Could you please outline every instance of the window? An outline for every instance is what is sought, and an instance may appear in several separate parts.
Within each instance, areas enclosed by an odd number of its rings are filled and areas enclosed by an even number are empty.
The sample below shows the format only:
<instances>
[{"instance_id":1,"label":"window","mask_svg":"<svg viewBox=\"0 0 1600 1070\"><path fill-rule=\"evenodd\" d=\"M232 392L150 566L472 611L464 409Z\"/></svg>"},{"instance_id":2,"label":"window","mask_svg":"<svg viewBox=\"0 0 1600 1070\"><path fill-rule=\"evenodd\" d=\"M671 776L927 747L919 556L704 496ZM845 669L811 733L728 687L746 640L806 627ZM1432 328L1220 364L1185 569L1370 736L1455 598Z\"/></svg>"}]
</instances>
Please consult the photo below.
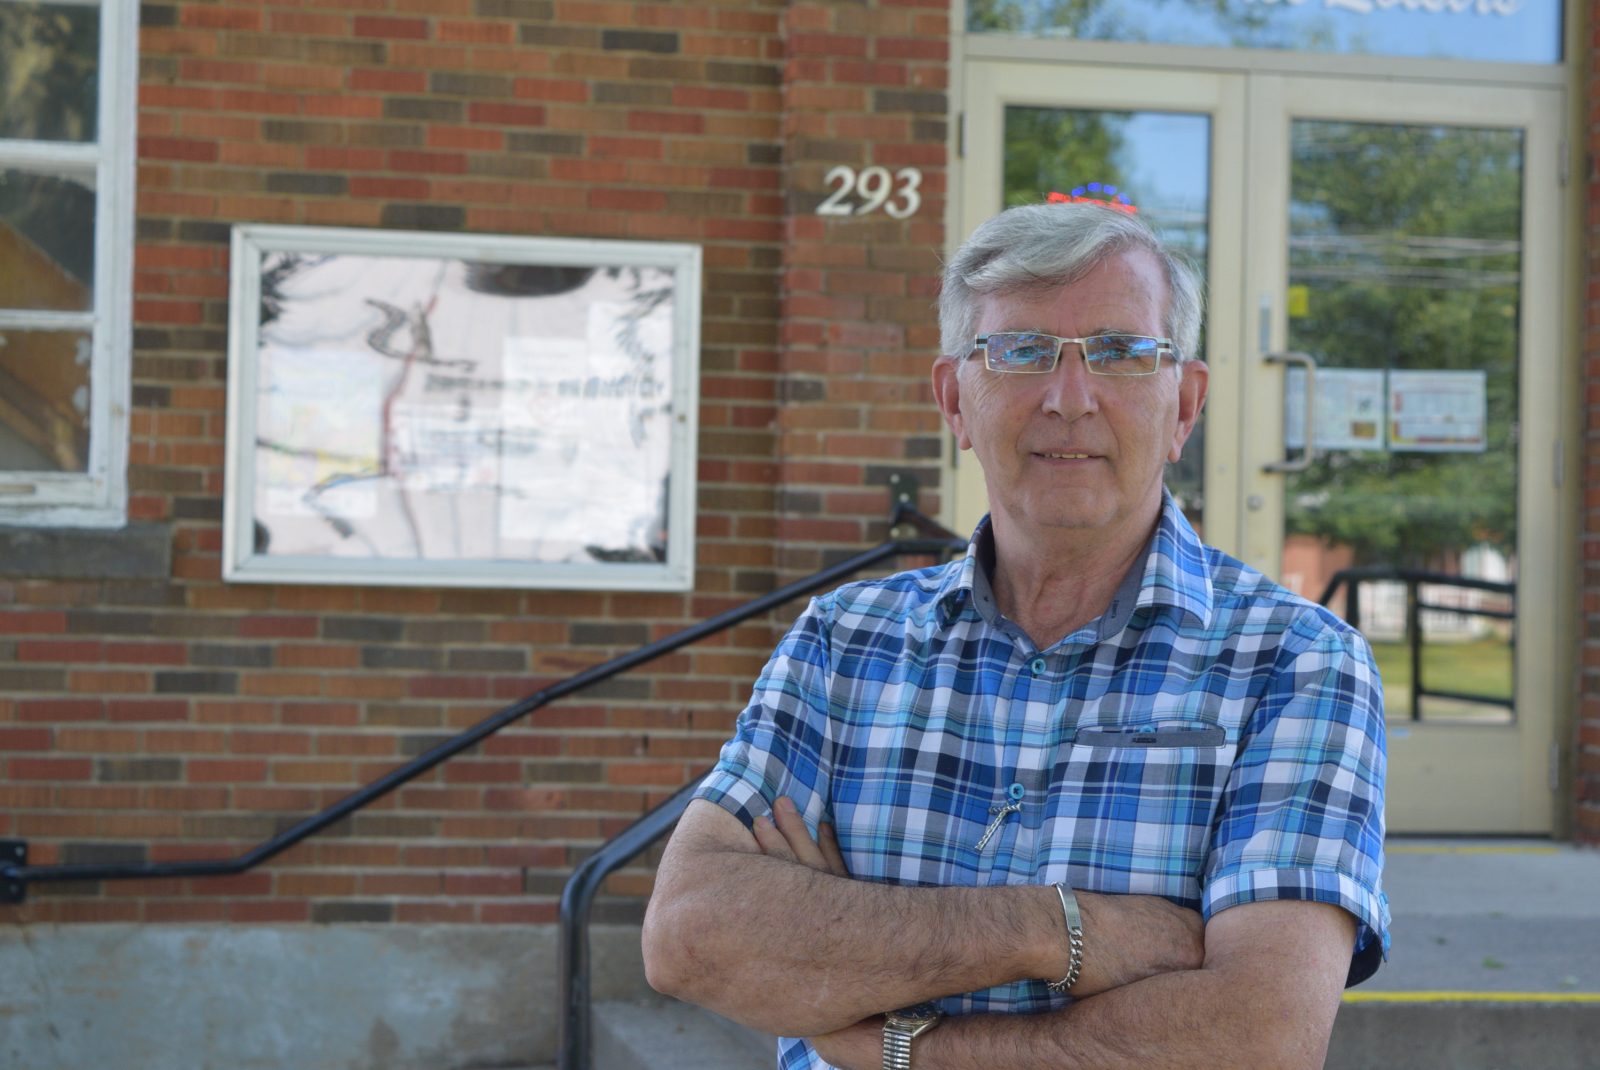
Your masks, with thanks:
<instances>
[{"instance_id":1,"label":"window","mask_svg":"<svg viewBox=\"0 0 1600 1070\"><path fill-rule=\"evenodd\" d=\"M137 12L134 0L0 1L0 524L118 527L125 523L129 385L131 356L131 280Z\"/></svg>"}]
</instances>

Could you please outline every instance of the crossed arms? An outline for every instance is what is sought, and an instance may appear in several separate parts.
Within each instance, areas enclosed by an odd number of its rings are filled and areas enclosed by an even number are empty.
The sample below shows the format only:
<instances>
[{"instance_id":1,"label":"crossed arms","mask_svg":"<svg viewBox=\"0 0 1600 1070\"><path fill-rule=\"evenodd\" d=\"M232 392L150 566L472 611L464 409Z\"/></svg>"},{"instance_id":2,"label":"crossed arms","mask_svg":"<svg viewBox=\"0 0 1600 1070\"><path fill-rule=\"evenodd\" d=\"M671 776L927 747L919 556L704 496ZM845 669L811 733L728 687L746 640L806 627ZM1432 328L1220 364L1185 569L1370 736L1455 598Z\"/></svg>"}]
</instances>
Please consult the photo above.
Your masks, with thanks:
<instances>
[{"instance_id":1,"label":"crossed arms","mask_svg":"<svg viewBox=\"0 0 1600 1070\"><path fill-rule=\"evenodd\" d=\"M917 1002L1026 979L1059 979L1067 971L1068 943L1058 899L1049 885L913 888L851 880L827 826L816 843L788 801L779 799L772 823L757 822L754 833L716 804L697 800L688 808L663 857L643 931L649 983L661 991L778 1035L811 1037L826 1060L849 1069L878 1070L880 1013ZM962 1070L969 1067L1321 1067L1354 943L1356 920L1339 907L1306 901L1251 902L1219 912L1202 928L1199 916L1156 897L1078 892L1088 950L1073 1003L1062 1011L1036 1015L973 1015L951 1019L916 1042L917 1070Z\"/></svg>"}]
</instances>

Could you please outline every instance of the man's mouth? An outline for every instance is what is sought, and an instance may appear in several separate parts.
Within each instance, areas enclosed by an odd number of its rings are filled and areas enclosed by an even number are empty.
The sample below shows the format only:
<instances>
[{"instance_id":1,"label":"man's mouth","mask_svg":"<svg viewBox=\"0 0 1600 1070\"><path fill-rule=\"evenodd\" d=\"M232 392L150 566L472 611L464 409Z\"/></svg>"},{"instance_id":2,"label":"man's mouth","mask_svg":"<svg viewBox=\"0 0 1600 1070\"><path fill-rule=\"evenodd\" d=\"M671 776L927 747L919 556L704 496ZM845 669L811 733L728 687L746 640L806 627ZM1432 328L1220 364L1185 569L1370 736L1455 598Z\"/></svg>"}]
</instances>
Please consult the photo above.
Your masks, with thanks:
<instances>
[{"instance_id":1,"label":"man's mouth","mask_svg":"<svg viewBox=\"0 0 1600 1070\"><path fill-rule=\"evenodd\" d=\"M1040 455L1047 458L1054 459L1090 459L1091 455L1087 453L1079 452L1055 452L1041 451Z\"/></svg>"}]
</instances>

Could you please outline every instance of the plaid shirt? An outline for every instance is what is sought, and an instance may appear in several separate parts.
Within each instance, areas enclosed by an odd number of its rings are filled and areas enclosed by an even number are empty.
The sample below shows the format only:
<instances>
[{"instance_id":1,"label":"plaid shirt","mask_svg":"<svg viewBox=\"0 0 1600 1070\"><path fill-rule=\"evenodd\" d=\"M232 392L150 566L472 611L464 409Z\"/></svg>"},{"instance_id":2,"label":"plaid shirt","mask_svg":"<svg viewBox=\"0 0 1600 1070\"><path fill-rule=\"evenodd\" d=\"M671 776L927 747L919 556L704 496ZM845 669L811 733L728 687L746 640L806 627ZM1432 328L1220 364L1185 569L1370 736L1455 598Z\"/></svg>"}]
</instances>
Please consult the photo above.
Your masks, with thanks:
<instances>
[{"instance_id":1,"label":"plaid shirt","mask_svg":"<svg viewBox=\"0 0 1600 1070\"><path fill-rule=\"evenodd\" d=\"M962 561L843 587L812 602L774 652L717 766L696 792L750 824L782 794L792 798L810 826L832 821L849 871L855 879L917 886L1065 883L1092 892L1159 895L1210 916L1240 903L1280 898L1339 904L1360 922L1351 981L1370 975L1388 944L1388 905L1381 889L1385 752L1381 684L1366 640L1346 623L1200 541L1169 495L1143 568L1130 570L1106 613L1042 651L996 609L983 561L994 556L986 520ZM1066 1005L1038 980L1022 981L941 1000L946 1013L1034 1012ZM804 1040L779 1041L779 1066L785 1070L826 1066ZM980 851L976 848L999 807L1020 801Z\"/></svg>"}]
</instances>

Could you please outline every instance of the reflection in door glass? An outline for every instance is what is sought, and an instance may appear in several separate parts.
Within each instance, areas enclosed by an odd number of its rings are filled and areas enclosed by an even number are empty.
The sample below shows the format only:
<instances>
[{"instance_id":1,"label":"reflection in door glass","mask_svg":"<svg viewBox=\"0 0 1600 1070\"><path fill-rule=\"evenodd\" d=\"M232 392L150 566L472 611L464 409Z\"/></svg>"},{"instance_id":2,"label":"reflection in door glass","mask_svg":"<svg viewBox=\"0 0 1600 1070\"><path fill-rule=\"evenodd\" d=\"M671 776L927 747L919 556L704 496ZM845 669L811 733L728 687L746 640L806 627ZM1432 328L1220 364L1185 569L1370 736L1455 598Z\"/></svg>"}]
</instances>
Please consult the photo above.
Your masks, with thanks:
<instances>
[{"instance_id":1,"label":"reflection in door glass","mask_svg":"<svg viewBox=\"0 0 1600 1070\"><path fill-rule=\"evenodd\" d=\"M1087 40L1380 55L1526 63L1559 63L1562 57L1563 0L1178 0L967 0L967 30L973 33L1005 33Z\"/></svg>"},{"instance_id":2,"label":"reflection in door glass","mask_svg":"<svg viewBox=\"0 0 1600 1070\"><path fill-rule=\"evenodd\" d=\"M1390 718L1509 720L1516 543L1517 402L1522 132L1515 130L1295 121L1291 132L1292 160L1288 305L1289 348L1315 358L1314 463L1287 483L1283 580L1314 599L1344 567L1391 570L1395 579L1360 583L1354 605L1345 592L1334 601L1372 640L1384 680ZM1286 377L1286 450L1296 454L1307 446L1304 372Z\"/></svg>"},{"instance_id":3,"label":"reflection in door glass","mask_svg":"<svg viewBox=\"0 0 1600 1070\"><path fill-rule=\"evenodd\" d=\"M1008 106L1005 111L1004 150L1004 202L1006 206L1044 202L1051 191L1064 193L1093 182L1113 185L1137 207L1140 215L1172 247L1189 256L1204 281L1207 264L1210 132L1210 116L1178 113L1125 112ZM1202 529L1203 497L1204 421L1203 416L1184 450L1183 460L1168 469L1167 484L1198 531ZM1203 359L1206 338L1202 332L1199 356Z\"/></svg>"}]
</instances>

